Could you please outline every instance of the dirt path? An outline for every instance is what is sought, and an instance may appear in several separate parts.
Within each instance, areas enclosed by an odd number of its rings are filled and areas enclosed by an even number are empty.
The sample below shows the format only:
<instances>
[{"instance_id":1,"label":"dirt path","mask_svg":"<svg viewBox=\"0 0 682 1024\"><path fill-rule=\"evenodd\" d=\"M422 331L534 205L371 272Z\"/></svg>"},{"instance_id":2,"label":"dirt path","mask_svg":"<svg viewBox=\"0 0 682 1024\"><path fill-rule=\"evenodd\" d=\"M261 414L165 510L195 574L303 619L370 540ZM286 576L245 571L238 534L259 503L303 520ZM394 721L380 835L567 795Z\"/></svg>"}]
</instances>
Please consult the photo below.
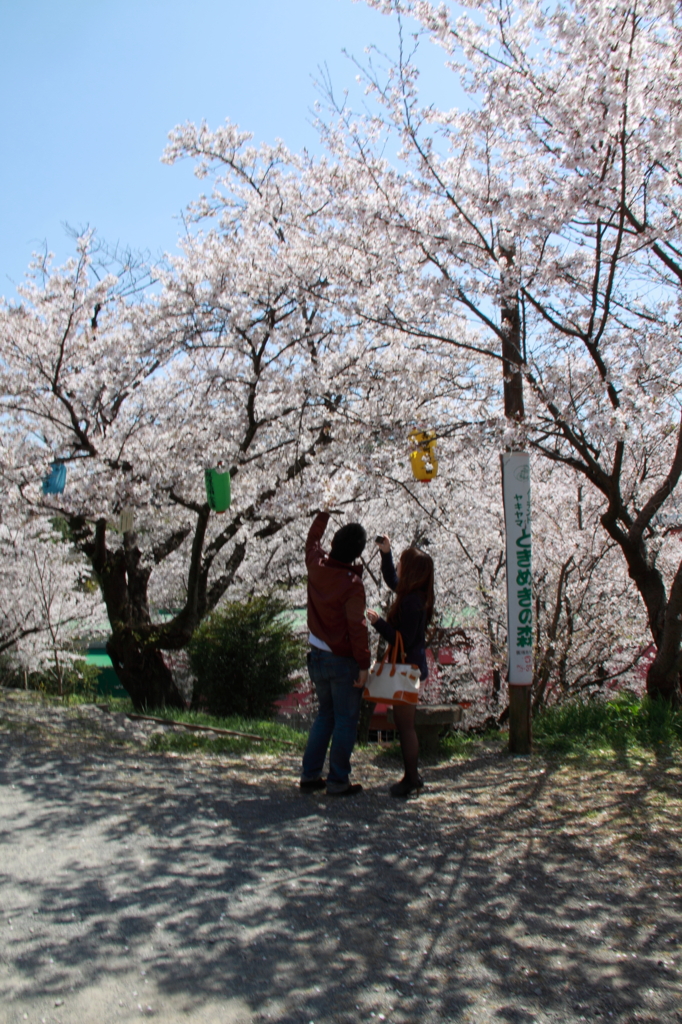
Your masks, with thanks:
<instances>
[{"instance_id":1,"label":"dirt path","mask_svg":"<svg viewBox=\"0 0 682 1024\"><path fill-rule=\"evenodd\" d=\"M353 801L299 793L295 786L297 757L189 758L147 754L140 728L103 726L100 712L50 710L28 729L24 705L4 691L0 704L0 1021L82 1024L137 1021L145 1015L163 1022L346 1024L352 1022L514 1024L585 1021L682 1022L682 992L678 975L682 934L680 761L659 760L581 765L510 758L485 750L479 758L425 770L428 788L420 797L398 805L385 791L393 775L368 752L358 753L355 774L369 789Z\"/></svg>"}]
</instances>

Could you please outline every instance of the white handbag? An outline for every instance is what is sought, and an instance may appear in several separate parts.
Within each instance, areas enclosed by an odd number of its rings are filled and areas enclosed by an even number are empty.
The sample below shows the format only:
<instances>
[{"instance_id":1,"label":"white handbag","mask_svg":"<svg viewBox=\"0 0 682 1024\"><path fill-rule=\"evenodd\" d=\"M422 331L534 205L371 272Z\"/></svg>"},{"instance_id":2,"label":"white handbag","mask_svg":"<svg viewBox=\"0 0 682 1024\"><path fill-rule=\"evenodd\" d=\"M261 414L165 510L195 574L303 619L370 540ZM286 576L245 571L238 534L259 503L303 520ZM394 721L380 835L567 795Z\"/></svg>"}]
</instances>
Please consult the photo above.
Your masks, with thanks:
<instances>
[{"instance_id":1,"label":"white handbag","mask_svg":"<svg viewBox=\"0 0 682 1024\"><path fill-rule=\"evenodd\" d=\"M363 692L363 699L374 703L414 705L418 703L420 687L420 668L415 665L402 664L405 656L402 635L397 631L395 645L387 649L381 661L376 661L370 670L366 686Z\"/></svg>"}]
</instances>

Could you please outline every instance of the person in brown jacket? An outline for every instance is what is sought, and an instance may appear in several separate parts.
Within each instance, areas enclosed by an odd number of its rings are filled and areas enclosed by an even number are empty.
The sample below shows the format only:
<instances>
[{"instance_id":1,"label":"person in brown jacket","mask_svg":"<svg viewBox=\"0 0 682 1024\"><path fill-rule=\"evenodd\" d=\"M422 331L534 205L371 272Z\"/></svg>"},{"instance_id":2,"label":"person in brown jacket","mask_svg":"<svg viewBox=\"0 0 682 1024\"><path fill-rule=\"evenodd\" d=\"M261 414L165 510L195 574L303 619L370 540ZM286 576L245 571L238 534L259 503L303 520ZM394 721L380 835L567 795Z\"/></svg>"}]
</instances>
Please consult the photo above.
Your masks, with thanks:
<instances>
[{"instance_id":1,"label":"person in brown jacket","mask_svg":"<svg viewBox=\"0 0 682 1024\"><path fill-rule=\"evenodd\" d=\"M310 678L315 687L319 704L318 714L311 728L303 760L300 788L308 791L326 788L328 795L355 795L362 790L361 784L350 784L350 759L355 742L363 689L367 680L370 658L368 632L365 617L366 602L361 567L353 564L365 548L366 534L361 524L353 523L343 526L334 534L329 555L320 544L329 519L329 513L318 512L312 524L306 542L306 563L308 575L308 619L310 650L307 657ZM327 780L321 778L330 738L331 745Z\"/></svg>"}]
</instances>

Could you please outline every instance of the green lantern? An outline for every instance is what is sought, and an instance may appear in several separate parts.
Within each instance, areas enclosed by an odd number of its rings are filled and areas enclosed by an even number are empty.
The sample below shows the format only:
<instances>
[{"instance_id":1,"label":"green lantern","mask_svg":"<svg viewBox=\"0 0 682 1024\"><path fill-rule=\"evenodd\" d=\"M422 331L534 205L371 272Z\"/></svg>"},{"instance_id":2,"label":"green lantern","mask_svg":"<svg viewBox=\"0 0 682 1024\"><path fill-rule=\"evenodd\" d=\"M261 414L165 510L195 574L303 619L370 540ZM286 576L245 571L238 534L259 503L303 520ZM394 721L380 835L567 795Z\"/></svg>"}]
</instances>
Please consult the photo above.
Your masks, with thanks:
<instances>
[{"instance_id":1,"label":"green lantern","mask_svg":"<svg viewBox=\"0 0 682 1024\"><path fill-rule=\"evenodd\" d=\"M210 468L205 470L205 481L207 500L210 508L217 513L224 513L230 506L231 501L230 478L229 471L221 469L222 463L219 463L219 468Z\"/></svg>"}]
</instances>

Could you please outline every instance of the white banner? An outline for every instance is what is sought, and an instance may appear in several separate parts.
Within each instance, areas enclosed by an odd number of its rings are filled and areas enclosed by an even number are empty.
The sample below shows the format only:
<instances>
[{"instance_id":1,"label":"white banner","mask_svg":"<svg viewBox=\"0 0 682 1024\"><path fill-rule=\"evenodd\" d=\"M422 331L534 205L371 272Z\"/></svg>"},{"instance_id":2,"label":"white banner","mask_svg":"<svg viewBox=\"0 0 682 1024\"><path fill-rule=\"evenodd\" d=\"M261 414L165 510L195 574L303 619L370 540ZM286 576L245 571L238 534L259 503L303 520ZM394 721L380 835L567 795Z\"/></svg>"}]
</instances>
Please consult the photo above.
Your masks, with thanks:
<instances>
[{"instance_id":1,"label":"white banner","mask_svg":"<svg viewBox=\"0 0 682 1024\"><path fill-rule=\"evenodd\" d=\"M506 536L507 603L508 611L508 682L517 685L531 685L533 678L533 609L531 563L530 461L527 453L511 453L501 455Z\"/></svg>"}]
</instances>

